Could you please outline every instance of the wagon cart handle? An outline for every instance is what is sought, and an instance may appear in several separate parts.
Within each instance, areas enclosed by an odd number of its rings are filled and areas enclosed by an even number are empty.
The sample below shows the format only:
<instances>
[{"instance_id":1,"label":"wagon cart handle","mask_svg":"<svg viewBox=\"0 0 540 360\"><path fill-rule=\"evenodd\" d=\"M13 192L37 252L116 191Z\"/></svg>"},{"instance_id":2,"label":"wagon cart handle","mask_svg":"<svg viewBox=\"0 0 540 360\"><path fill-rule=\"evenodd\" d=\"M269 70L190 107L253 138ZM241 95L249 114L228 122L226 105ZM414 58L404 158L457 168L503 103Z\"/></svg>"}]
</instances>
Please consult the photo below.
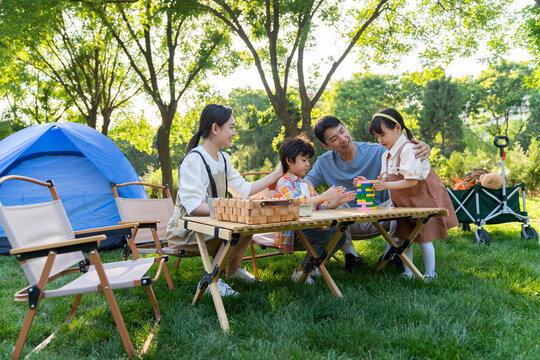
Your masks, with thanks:
<instances>
[{"instance_id":1,"label":"wagon cart handle","mask_svg":"<svg viewBox=\"0 0 540 360\"><path fill-rule=\"evenodd\" d=\"M499 148L500 152L500 156L502 157L504 153L504 148L508 146L509 144L509 140L507 136L495 136L494 140L493 142L495 146ZM499 144L499 140L504 140L505 142L501 144L500 142Z\"/></svg>"}]
</instances>

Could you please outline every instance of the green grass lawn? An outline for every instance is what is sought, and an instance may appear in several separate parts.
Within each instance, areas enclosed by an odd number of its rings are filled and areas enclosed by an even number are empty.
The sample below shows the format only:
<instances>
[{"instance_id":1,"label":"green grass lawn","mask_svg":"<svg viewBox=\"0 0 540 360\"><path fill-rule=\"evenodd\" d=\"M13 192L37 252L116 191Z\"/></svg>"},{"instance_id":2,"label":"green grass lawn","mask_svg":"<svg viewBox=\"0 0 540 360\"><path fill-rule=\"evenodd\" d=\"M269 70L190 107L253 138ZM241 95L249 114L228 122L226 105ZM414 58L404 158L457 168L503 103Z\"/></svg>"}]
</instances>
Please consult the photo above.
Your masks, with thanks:
<instances>
[{"instance_id":1,"label":"green grass lawn","mask_svg":"<svg viewBox=\"0 0 540 360\"><path fill-rule=\"evenodd\" d=\"M334 297L321 278L312 286L296 284L289 280L294 268L301 260L303 253L259 260L261 283L252 284L230 283L241 296L223 299L231 327L230 335L221 332L211 297L207 295L198 306L192 307L191 302L202 268L200 258L184 259L177 272L172 269L174 261L169 263L176 289L172 294L163 279L153 286L162 314L162 323L147 358L155 359L205 358L264 359L385 359L389 358L470 359L540 359L540 246L538 242L520 240L520 223L487 226L491 239L491 245L475 244L473 233L457 229L451 230L449 239L435 242L438 278L430 284L399 278L399 271L390 267L379 273L374 272L377 260L386 246L381 238L355 242L355 246L366 262L365 269L352 275L342 275L339 270L343 264L342 253L337 254L340 261L331 260L328 267L345 298L339 299ZM48 359L127 358L103 294L84 295L74 321L68 325L63 324L73 298L43 300L32 328L23 355L56 330L58 335L46 348L30 358ZM25 285L25 279L15 258L1 256L0 261L0 306L3 310L0 319L0 358L9 358L27 309L27 303L15 303L12 295ZM153 313L143 288L132 290L120 290L115 293L135 347L141 348L150 327ZM540 231L540 199L527 200L528 210L535 228ZM101 253L103 259L111 261L120 258L120 250ZM415 245L415 264L424 271L419 248Z\"/></svg>"}]
</instances>

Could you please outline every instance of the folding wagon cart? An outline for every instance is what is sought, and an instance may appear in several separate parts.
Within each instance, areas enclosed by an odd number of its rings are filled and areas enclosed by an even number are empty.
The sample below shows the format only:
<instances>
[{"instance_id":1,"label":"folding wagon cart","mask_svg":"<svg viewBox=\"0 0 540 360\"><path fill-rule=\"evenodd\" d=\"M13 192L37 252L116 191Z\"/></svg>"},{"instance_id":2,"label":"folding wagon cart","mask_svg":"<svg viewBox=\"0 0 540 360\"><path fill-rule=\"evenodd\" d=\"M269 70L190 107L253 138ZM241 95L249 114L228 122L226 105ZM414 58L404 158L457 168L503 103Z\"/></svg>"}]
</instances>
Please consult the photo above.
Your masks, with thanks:
<instances>
[{"instance_id":1,"label":"folding wagon cart","mask_svg":"<svg viewBox=\"0 0 540 360\"><path fill-rule=\"evenodd\" d=\"M467 190L453 190L447 187L447 190L453 203L458 220L464 229L470 229L470 224L473 223L477 226L474 228L476 242L481 243L489 244L490 241L489 234L484 228L485 225L512 222L521 222L521 237L525 240L531 239L538 240L538 233L531 225L526 209L525 194L525 184L523 183L513 187L506 187L504 164L506 153L504 149L509 145L509 139L505 136L496 136L494 139L494 145L499 148L501 160L502 188L495 190L486 188L480 185L475 185ZM521 188L521 194L523 211L520 210L519 191Z\"/></svg>"}]
</instances>

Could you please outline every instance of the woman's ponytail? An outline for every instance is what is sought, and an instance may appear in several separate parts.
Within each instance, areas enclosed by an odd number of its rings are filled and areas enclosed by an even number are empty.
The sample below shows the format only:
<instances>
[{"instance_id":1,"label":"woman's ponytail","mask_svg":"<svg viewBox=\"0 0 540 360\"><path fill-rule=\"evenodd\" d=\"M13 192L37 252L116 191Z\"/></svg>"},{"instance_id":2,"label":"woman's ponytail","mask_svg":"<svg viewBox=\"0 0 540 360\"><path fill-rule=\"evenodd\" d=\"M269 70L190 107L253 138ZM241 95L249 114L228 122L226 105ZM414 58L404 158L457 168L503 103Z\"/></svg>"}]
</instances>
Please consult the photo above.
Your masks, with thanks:
<instances>
[{"instance_id":1,"label":"woman's ponytail","mask_svg":"<svg viewBox=\"0 0 540 360\"><path fill-rule=\"evenodd\" d=\"M206 138L210 135L212 127L214 123L221 127L230 119L233 113L233 109L231 107L219 104L209 104L204 107L201 113L199 124L199 128L197 132L190 140L186 149L186 155L193 149L198 146L201 138Z\"/></svg>"},{"instance_id":2,"label":"woman's ponytail","mask_svg":"<svg viewBox=\"0 0 540 360\"><path fill-rule=\"evenodd\" d=\"M197 131L197 132L190 140L187 147L186 151L186 155L199 144L201 136L201 132L199 131Z\"/></svg>"}]
</instances>

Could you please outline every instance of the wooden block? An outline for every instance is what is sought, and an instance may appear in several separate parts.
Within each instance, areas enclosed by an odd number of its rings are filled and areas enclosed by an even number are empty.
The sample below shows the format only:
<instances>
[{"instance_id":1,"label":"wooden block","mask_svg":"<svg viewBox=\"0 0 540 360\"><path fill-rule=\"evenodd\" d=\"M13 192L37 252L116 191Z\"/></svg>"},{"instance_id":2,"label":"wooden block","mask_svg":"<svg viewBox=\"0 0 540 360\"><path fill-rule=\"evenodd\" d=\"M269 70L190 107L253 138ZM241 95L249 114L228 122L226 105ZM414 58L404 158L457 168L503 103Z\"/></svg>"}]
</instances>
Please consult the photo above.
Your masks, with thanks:
<instances>
[{"instance_id":1,"label":"wooden block","mask_svg":"<svg viewBox=\"0 0 540 360\"><path fill-rule=\"evenodd\" d=\"M248 200L247 202L246 200L245 207L247 209L252 209L254 208L254 204L253 200Z\"/></svg>"},{"instance_id":2,"label":"wooden block","mask_svg":"<svg viewBox=\"0 0 540 360\"><path fill-rule=\"evenodd\" d=\"M261 212L260 213L260 208L253 208L251 211L250 216L255 217L260 216Z\"/></svg>"}]
</instances>

